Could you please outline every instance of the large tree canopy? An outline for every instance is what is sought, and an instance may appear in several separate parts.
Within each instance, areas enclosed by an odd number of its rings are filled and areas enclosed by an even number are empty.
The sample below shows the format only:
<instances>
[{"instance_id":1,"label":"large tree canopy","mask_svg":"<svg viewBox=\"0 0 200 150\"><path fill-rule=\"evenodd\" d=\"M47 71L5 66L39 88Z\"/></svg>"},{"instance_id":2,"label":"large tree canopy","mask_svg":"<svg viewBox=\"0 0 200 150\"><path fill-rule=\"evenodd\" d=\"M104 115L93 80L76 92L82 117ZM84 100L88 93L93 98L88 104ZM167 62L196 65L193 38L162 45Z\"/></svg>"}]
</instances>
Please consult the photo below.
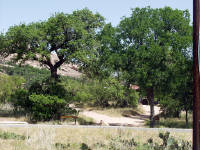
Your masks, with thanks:
<instances>
[{"instance_id":1,"label":"large tree canopy","mask_svg":"<svg viewBox=\"0 0 200 150\"><path fill-rule=\"evenodd\" d=\"M96 57L92 60L83 66L82 67L84 70L86 75L89 77L101 79L103 79L107 78L112 74L119 68L117 64L119 61L119 54L116 53L116 49L119 49L119 47L116 36L116 28L112 27L111 23L109 23L104 26L105 27L101 30L102 31L98 33L97 38L100 43L100 45L97 50L97 57Z\"/></svg>"},{"instance_id":2,"label":"large tree canopy","mask_svg":"<svg viewBox=\"0 0 200 150\"><path fill-rule=\"evenodd\" d=\"M30 60L37 60L42 64L48 66L51 72L51 77L58 78L57 69L64 63L82 63L87 62L91 58L96 56L95 52L99 45L96 39L96 35L99 30L103 27L104 23L104 18L98 13L94 14L86 8L82 10L75 11L71 14L57 13L49 18L47 21L43 21L34 23L16 25L9 28L5 35L1 34L0 39L1 46L0 49L0 53L8 55L13 54L17 54L16 60L23 60L21 61ZM51 53L56 53L59 59L57 62L53 63L50 58Z\"/></svg>"},{"instance_id":3,"label":"large tree canopy","mask_svg":"<svg viewBox=\"0 0 200 150\"><path fill-rule=\"evenodd\" d=\"M139 85L141 90L145 93L150 102L151 107L150 126L153 127L154 123L153 119L154 115L154 96L160 94L160 92L167 91L170 87L173 80L176 75L174 71L180 61L182 61L182 56L189 57L190 54L189 49L191 45L192 38L190 22L190 16L188 11L174 10L168 7L158 9L154 9L147 7L142 9L138 8L132 9L132 13L130 17L124 17L121 21L118 27L118 31L117 35L119 35L121 47L123 47L121 50L121 55L123 58L123 64L122 68L125 73L126 78L126 82Z\"/></svg>"}]
</instances>

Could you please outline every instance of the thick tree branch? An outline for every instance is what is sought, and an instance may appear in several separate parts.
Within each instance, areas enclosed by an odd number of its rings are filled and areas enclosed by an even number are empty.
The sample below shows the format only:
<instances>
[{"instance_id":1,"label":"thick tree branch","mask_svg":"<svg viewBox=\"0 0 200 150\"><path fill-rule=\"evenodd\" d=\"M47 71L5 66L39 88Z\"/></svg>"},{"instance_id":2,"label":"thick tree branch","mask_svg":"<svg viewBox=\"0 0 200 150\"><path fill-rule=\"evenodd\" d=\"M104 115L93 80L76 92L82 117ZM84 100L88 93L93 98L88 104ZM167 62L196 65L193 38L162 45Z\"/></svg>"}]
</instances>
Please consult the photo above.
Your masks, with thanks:
<instances>
[{"instance_id":1,"label":"thick tree branch","mask_svg":"<svg viewBox=\"0 0 200 150\"><path fill-rule=\"evenodd\" d=\"M60 60L58 62L55 63L55 65L54 65L55 68L59 68L66 61L66 59L64 59L64 57L62 57L62 58L61 57L59 58ZM61 58L61 59L60 58Z\"/></svg>"}]
</instances>

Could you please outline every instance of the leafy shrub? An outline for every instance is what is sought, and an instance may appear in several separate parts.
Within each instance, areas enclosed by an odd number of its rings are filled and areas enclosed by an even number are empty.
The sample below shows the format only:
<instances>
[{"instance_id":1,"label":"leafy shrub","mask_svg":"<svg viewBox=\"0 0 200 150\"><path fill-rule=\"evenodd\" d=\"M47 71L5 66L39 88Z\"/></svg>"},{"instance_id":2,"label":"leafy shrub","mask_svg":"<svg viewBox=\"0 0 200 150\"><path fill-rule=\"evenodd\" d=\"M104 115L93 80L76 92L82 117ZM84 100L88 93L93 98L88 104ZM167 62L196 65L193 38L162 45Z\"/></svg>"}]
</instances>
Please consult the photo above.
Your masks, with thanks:
<instances>
[{"instance_id":1,"label":"leafy shrub","mask_svg":"<svg viewBox=\"0 0 200 150\"><path fill-rule=\"evenodd\" d=\"M66 110L70 108L68 107L66 101L57 97L58 96L42 95L33 94L29 96L29 100L31 104L31 115L33 120L42 120L47 121L52 119L58 119L61 115L63 113L68 111Z\"/></svg>"},{"instance_id":2,"label":"leafy shrub","mask_svg":"<svg viewBox=\"0 0 200 150\"><path fill-rule=\"evenodd\" d=\"M52 119L59 119L62 114L67 114L65 113L72 114L77 113L75 112L77 111L69 107L67 102L63 99L60 98L56 96L47 95L39 94L30 94L27 90L21 89L20 89L16 91L16 92L12 97L12 101L11 101L16 110L20 110L23 109L30 117L32 121L48 121Z\"/></svg>"}]
</instances>

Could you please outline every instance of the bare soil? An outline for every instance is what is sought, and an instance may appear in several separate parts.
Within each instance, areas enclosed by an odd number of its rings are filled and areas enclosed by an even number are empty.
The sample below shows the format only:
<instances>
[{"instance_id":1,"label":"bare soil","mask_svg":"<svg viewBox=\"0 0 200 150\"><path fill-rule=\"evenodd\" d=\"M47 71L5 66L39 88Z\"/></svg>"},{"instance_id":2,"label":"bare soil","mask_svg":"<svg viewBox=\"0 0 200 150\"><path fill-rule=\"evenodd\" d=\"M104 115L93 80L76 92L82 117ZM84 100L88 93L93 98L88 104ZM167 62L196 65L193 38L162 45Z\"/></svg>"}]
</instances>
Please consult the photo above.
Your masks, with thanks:
<instances>
[{"instance_id":1,"label":"bare soil","mask_svg":"<svg viewBox=\"0 0 200 150\"><path fill-rule=\"evenodd\" d=\"M150 106L148 105L142 105L143 113L144 114L136 115L131 115L124 117L113 117L103 114L98 113L91 110L91 111L86 110L82 110L81 114L87 117L89 117L96 121L98 123L103 122L104 125L113 125L111 126L119 125L126 126L143 127L145 124L145 120L147 120L149 118L150 114ZM160 108L157 106L155 106L155 115L159 114L160 112Z\"/></svg>"}]
</instances>

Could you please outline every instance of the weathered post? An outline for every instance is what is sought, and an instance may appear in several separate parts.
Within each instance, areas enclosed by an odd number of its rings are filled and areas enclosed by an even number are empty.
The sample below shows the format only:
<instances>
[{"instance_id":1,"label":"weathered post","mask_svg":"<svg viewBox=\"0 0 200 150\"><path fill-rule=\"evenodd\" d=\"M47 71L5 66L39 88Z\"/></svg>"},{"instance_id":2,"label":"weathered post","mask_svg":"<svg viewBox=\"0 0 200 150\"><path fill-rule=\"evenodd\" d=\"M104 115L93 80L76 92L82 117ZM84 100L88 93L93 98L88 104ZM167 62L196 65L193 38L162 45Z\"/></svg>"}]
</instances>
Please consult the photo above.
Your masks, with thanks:
<instances>
[{"instance_id":1,"label":"weathered post","mask_svg":"<svg viewBox=\"0 0 200 150\"><path fill-rule=\"evenodd\" d=\"M200 87L199 76L200 78L199 71L199 33L199 0L193 0L193 90L194 94L193 103L193 150L200 150L200 112Z\"/></svg>"}]
</instances>

